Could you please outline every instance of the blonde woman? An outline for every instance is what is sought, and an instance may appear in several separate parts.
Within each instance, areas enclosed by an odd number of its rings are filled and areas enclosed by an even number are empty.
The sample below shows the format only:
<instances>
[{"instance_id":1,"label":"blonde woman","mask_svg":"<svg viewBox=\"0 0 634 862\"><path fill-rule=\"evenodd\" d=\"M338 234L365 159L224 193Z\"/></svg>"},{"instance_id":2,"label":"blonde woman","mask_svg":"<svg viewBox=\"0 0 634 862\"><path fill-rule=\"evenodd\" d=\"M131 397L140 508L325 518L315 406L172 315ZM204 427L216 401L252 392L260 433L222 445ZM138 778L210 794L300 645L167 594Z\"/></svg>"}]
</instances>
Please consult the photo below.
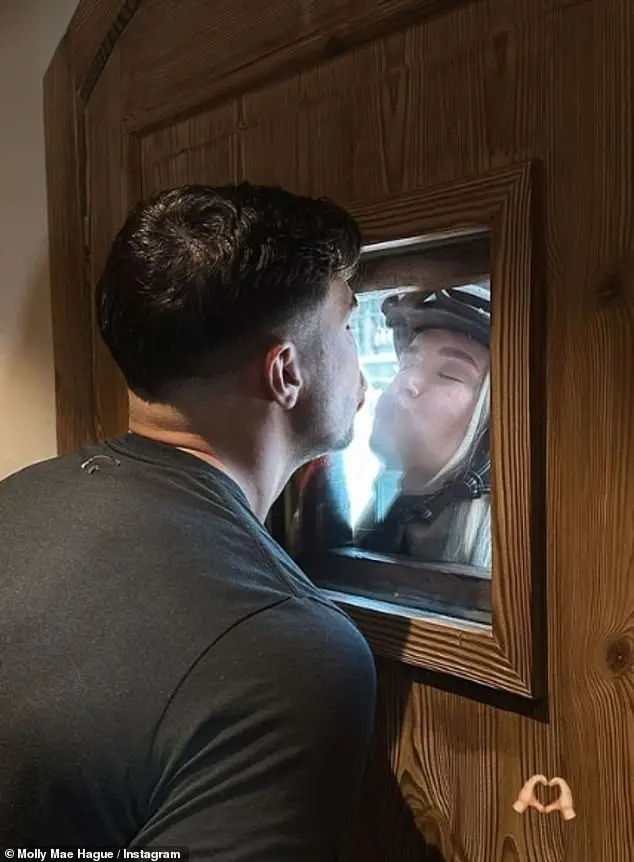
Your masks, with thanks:
<instances>
[{"instance_id":1,"label":"blonde woman","mask_svg":"<svg viewBox=\"0 0 634 862\"><path fill-rule=\"evenodd\" d=\"M379 399L370 444L385 466L385 472L378 478L374 502L355 531L355 544L368 550L405 555L426 561L448 561L491 568L490 464L490 374L489 363L490 295L488 286L470 285L459 288L429 292L412 292L388 298L383 307L387 325L392 329L400 367L393 381ZM382 511L381 496L396 474L399 478L395 500Z\"/></svg>"}]
</instances>

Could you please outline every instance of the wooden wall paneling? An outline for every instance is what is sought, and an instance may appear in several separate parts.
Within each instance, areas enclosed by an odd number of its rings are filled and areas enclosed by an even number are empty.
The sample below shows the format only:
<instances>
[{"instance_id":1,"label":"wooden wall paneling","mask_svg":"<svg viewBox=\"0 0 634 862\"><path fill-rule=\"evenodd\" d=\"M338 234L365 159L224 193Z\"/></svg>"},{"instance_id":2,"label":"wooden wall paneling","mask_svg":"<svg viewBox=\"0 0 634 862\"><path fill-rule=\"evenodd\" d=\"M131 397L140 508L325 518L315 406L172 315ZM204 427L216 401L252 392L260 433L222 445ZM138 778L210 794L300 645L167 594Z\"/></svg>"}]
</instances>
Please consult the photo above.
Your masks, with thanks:
<instances>
[{"instance_id":1,"label":"wooden wall paneling","mask_svg":"<svg viewBox=\"0 0 634 862\"><path fill-rule=\"evenodd\" d=\"M589 201L582 217L585 221L580 232L576 214L571 214L569 204L577 194L580 177L591 177L596 158L596 134L601 134L615 146L623 147L623 141L632 136L628 115L629 101L625 100L625 112L616 86L605 103L605 93L597 94L594 105L605 105L619 115L622 137L610 133L613 124L597 122L596 115L585 113L583 108L588 102L588 93L599 88L589 80L598 61L589 64L587 49L595 31L597 8L587 4L577 9L563 8L521 33L513 34L514 44L504 43L514 56L511 63L506 62L499 43L492 41L488 48L494 56L487 58L487 84L509 101L519 99L517 109L509 114L511 134L508 125L490 123L488 133L492 154L499 153L504 157L514 152L544 154L553 181L549 185L546 243L549 263L548 272L551 287L550 318L561 335L578 350L579 343L587 343L588 336L580 338L578 331L572 336L567 319L569 310L567 297L574 298L576 274L564 284L561 245L572 241L574 234L579 238L571 245L571 253L580 261L583 257L583 237L588 235L588 219L595 218L596 210ZM597 757L602 748L608 713L592 724L592 739L597 758L591 774L602 777L598 782L588 781L584 758L585 744L570 746L564 743L570 738L569 728L583 713L583 701L570 690L570 682L565 682L566 668L559 672L559 661L552 658L551 669L555 701L555 723L562 736L554 747L553 729L536 727L532 721L520 720L522 747L521 763L512 761L514 781L497 784L491 791L502 798L506 789L510 801L526 776L545 768L568 775L583 800L588 783L593 784L592 798L601 806L603 823L614 822L615 813L630 810L631 784L626 781L633 773L630 754L626 764L613 762L609 771L601 767ZM504 859L526 858L579 859L584 858L590 814L582 827L577 823L565 830L561 823L533 818L521 823L513 812L507 812L506 819L526 831L527 843L507 837L500 848ZM551 613L551 644L567 652L566 665L570 662L572 652L577 667L584 667L576 651L579 644L576 614L569 612L569 589L564 574L571 570L571 559L578 560L575 572L578 578L581 569L590 575L585 566L587 544L594 541L597 526L586 524L582 534L577 525L572 535L588 537L583 552L567 547L558 563L551 564L551 569L562 573L558 588L551 587L548 606ZM564 395L559 403L553 398L554 423L566 416L577 428L556 432L551 467L551 517L556 524L570 502L564 492L568 479L559 475L562 469L576 471L566 458L567 442L572 435L583 441L582 425L588 435L587 422L579 419L591 415L590 407L580 415L570 391L570 378L565 372L559 381L551 374L552 385ZM623 686L623 696L631 698L631 651L628 627L622 625L622 635L611 640L604 658L597 656L601 667L610 655L612 674L617 674ZM618 365L622 396L620 406L626 420L614 418L608 427L630 429L632 404L631 382L623 370L634 367L628 354ZM617 858L617 825L610 829L593 829L593 850L587 858ZM601 10L601 23L621 28L620 57L621 68L631 69L622 42L632 30L613 6ZM603 288L604 295L620 297L629 282L628 254L615 273L609 273ZM414 703L420 703L420 724L437 713L439 693L415 686ZM625 505L619 511L627 520L620 535L627 537L621 553L624 561L619 570L631 573L631 516L632 507ZM557 368L569 367L581 388L585 377L578 377L579 366L572 356L561 357L564 339L555 337L551 343L559 357ZM620 302L619 323L623 336L630 337L629 306ZM629 727L617 732L616 739L627 739L632 733L631 712L617 714L617 726L624 718ZM584 493L576 498L582 506L592 496L587 486L590 479L588 472L576 475L584 487ZM501 733L508 724L506 718L498 715L499 731L491 747L499 751ZM618 474L622 486L625 475L634 475L631 467L620 460ZM620 224L611 237L622 237L626 247L631 247L631 240ZM616 592L627 608L633 607L628 588ZM585 147L578 148L571 164L571 142L585 140ZM607 799L598 785L612 781L613 785ZM437 751L422 761L428 763L443 762ZM488 848L470 858L489 859L493 850ZM621 846L634 846L628 835L620 835ZM622 197L624 191L612 187L610 200ZM431 783L429 777L416 786L420 792ZM615 69L614 63L603 56L604 68ZM517 730L503 734L509 740L517 739ZM612 164L619 164L620 158L618 151L611 156ZM512 81L513 73L522 79L516 88ZM458 715L472 707L462 703ZM606 35L604 50L614 41ZM581 589L576 593L581 603L585 598ZM619 73L615 71L607 76L615 81ZM615 754L622 749L616 743L612 750ZM502 84L495 82L495 76L503 76ZM593 601L584 612L592 614ZM616 803L615 794L622 794L620 804ZM404 728L404 738L411 740L408 730ZM488 783L479 779L477 785L487 787ZM611 451L629 451L625 443L622 448ZM621 358L623 345L615 352ZM612 705L618 712L620 707L618 702ZM493 798L489 802L499 810ZM606 523L605 534L611 536ZM462 791L456 798L465 798Z\"/></svg>"},{"instance_id":2,"label":"wooden wall paneling","mask_svg":"<svg viewBox=\"0 0 634 862\"><path fill-rule=\"evenodd\" d=\"M241 123L238 102L233 99L220 106L209 110L203 110L186 120L168 124L142 136L141 141L144 170L149 165L170 159L181 152L203 147L212 142L236 132Z\"/></svg>"},{"instance_id":3,"label":"wooden wall paneling","mask_svg":"<svg viewBox=\"0 0 634 862\"><path fill-rule=\"evenodd\" d=\"M404 66L387 73L383 41L357 50L346 56L259 91L246 94L241 98L245 127L241 133L245 174L267 181L284 182L305 194L324 194L352 199L387 193L389 189L389 179L402 174L402 142L405 129L403 121L407 104L407 71ZM295 143L293 160L284 159L283 154L288 148L285 142L290 134ZM377 130L387 130L377 147ZM273 153L278 153L276 164L270 162ZM336 82L346 81L345 92Z\"/></svg>"},{"instance_id":4,"label":"wooden wall paneling","mask_svg":"<svg viewBox=\"0 0 634 862\"><path fill-rule=\"evenodd\" d=\"M632 695L634 688L634 520L634 296L631 150L634 136L632 97L634 16L631 2L617 0L583 6L559 20L558 35L564 39L558 59L558 100L567 121L566 173L572 205L561 209L561 281L552 314L554 335L550 345L553 483L549 501L553 535L552 566L558 577L548 598L554 617L552 631L554 718L562 733L561 768L568 772L584 817L565 835L568 858L611 859L634 849L634 807L634 715ZM563 181L554 173L553 183Z\"/></svg>"},{"instance_id":5,"label":"wooden wall paneling","mask_svg":"<svg viewBox=\"0 0 634 862\"><path fill-rule=\"evenodd\" d=\"M332 58L328 58L277 83L264 83L245 91L245 117L248 124L273 116L284 103L284 99L296 99L303 106L337 97L351 96L353 90L366 88L374 78L379 83L389 80L393 72L399 73L414 67L425 66L427 73L433 73L438 63L446 63L453 57L458 57L471 51L489 36L490 23L485 3L466 0L460 3L455 3L450 15L420 16L420 21L414 26L390 32L386 29L377 39Z\"/></svg>"},{"instance_id":6,"label":"wooden wall paneling","mask_svg":"<svg viewBox=\"0 0 634 862\"><path fill-rule=\"evenodd\" d=\"M548 167L550 224L548 232L550 304L551 457L549 521L552 531L548 606L550 621L551 726L485 708L485 720L494 726L486 751L512 751L520 743L519 758L511 756L493 787L486 774L487 752L483 750L472 766L476 779L471 787L450 785L452 832L457 842L456 859L479 826L475 819L463 820L462 802L470 792L488 797L489 818L499 817L497 847L492 839L466 856L471 860L573 860L621 859L631 846L632 774L632 653L631 649L632 567L631 475L632 357L630 272L628 262L632 246L624 188L614 188L615 175L610 173L597 210L597 181L592 179L596 163L620 165L620 154L597 153L597 139L626 151L632 132L629 99L623 100L614 82L631 67L625 42L632 34L629 8L588 4L559 12L548 21L520 35L517 69L535 69L540 99L551 108L539 141L533 124L534 154L543 154ZM417 751L416 762L433 767L460 744L459 725L466 714L475 728L474 705L415 684L411 700L417 712L403 728L403 750ZM541 770L565 775L574 789L578 819L570 824L529 814L522 819L502 806L506 798L512 803L519 781ZM601 336L589 330L589 278L599 270L617 276L603 281L603 295L612 296L614 316L602 309ZM595 77L600 58L587 54L596 33L619 26L620 39L604 38L600 52L616 46L614 57L600 59L607 74ZM439 779L408 772L414 799L420 801ZM559 46L555 64L527 59L525 55L553 42ZM597 523L596 497L611 503L597 512L622 520L615 533L606 521ZM442 750L419 751L419 728L425 728L426 739L442 744ZM604 246L588 258L582 247L600 231ZM619 387L606 392L604 374L596 372L608 353L608 373ZM604 434L623 434L617 444L594 436L597 415ZM612 453L611 487L601 477L607 452ZM618 571L618 585L606 595L602 585L611 583ZM620 137L606 119L618 116ZM594 717L586 722L589 696L593 706ZM612 321L614 334L610 340L606 318ZM588 344L580 367L579 349ZM607 549L598 539L602 534L610 544ZM577 440L577 451L571 451L570 441ZM607 263L615 256L617 269Z\"/></svg>"},{"instance_id":7,"label":"wooden wall paneling","mask_svg":"<svg viewBox=\"0 0 634 862\"><path fill-rule=\"evenodd\" d=\"M85 101L81 92L91 68L95 74L103 68L106 56L113 50L119 35L131 20L140 0L81 0L45 76L44 83L44 98L51 288L56 397L57 449L62 454L95 440L97 436L94 380L92 370L94 349L92 287L90 277L90 238L88 234L89 220L86 183Z\"/></svg>"},{"instance_id":8,"label":"wooden wall paneling","mask_svg":"<svg viewBox=\"0 0 634 862\"><path fill-rule=\"evenodd\" d=\"M344 854L344 862L385 862L404 859L419 862L477 862L500 859L506 862L569 861L559 853L563 824L558 818L539 818L534 812L523 819L511 807L526 777L543 770L550 775L556 773L556 758L551 729L545 724L425 685L400 664L381 660L376 736L368 766L361 807Z\"/></svg>"},{"instance_id":9,"label":"wooden wall paneling","mask_svg":"<svg viewBox=\"0 0 634 862\"><path fill-rule=\"evenodd\" d=\"M239 129L241 125L238 100L231 100L226 104L188 119L145 134L140 140L144 196L172 186L189 183L219 184L238 180L243 173L240 166Z\"/></svg>"},{"instance_id":10,"label":"wooden wall paneling","mask_svg":"<svg viewBox=\"0 0 634 862\"><path fill-rule=\"evenodd\" d=\"M241 178L257 183L278 185L300 193L306 193L309 185L307 178L306 124L307 111L296 110L280 115L271 121L264 121L257 125L241 129L238 135L238 143L240 154ZM342 154L346 144L342 140Z\"/></svg>"},{"instance_id":11,"label":"wooden wall paneling","mask_svg":"<svg viewBox=\"0 0 634 862\"><path fill-rule=\"evenodd\" d=\"M448 825L441 819L439 823L426 799L417 796L414 806L407 792L408 783L407 768L400 768L403 762L407 763L407 751L401 746L409 744L401 734L401 728L408 725L407 716L410 709L411 681L409 671L396 663L378 660L379 682L377 696L376 729L367 767L359 815L351 825L342 854L343 862L387 862L392 859L401 862L444 862L444 853L450 853L452 845ZM405 773L405 787L399 783Z\"/></svg>"},{"instance_id":12,"label":"wooden wall paneling","mask_svg":"<svg viewBox=\"0 0 634 862\"><path fill-rule=\"evenodd\" d=\"M80 0L67 31L66 37L77 91L82 93L82 101L87 101L89 94L101 73L121 34L132 20L143 0Z\"/></svg>"},{"instance_id":13,"label":"wooden wall paneling","mask_svg":"<svg viewBox=\"0 0 634 862\"><path fill-rule=\"evenodd\" d=\"M491 32L519 26L525 27L533 24L541 17L551 12L560 12L579 4L589 2L594 2L594 0L486 0L490 23Z\"/></svg>"},{"instance_id":14,"label":"wooden wall paneling","mask_svg":"<svg viewBox=\"0 0 634 862\"><path fill-rule=\"evenodd\" d=\"M201 0L183 0L176 6L169 0L155 0L142 6L137 13L138 27L124 39L125 61L134 82L126 100L125 117L130 128L137 130L172 120L179 114L191 113L204 104L256 88L272 80L280 80L358 45L403 27L405 23L436 15L473 0L353 0L344 4L331 0L325 2L278 0L273 4L259 6L256 13L248 0L218 0L214 8L215 15L201 16ZM186 65L180 61L185 54L190 59Z\"/></svg>"},{"instance_id":15,"label":"wooden wall paneling","mask_svg":"<svg viewBox=\"0 0 634 862\"><path fill-rule=\"evenodd\" d=\"M559 834L559 860L587 854L589 859L604 857L602 853L591 853L593 806L588 794L588 770L594 754L578 748L575 727L585 713L570 686L571 667L562 655L570 644L575 654L573 663L578 668L583 652L578 634L587 631L571 603L571 575L586 594L592 575L587 554L574 548L578 527L571 532L564 509L572 513L581 501L575 488L580 468L571 457L571 426L577 424L580 406L574 394L573 376L583 378L583 369L565 353L569 327L575 315L575 295L581 286L570 270L570 252L576 257L588 240L588 225L577 224L578 212L585 207L585 186L602 157L591 153L592 143L587 136L592 126L601 121L602 106L597 105L591 113L586 111L590 71L587 52L594 37L592 3L555 15L551 23L554 51L552 80L542 96L550 111L542 135L541 147L548 146L549 195L547 201L548 223L547 239L549 295L548 348L549 410L549 467L548 514L550 576L547 599L549 619L549 683L552 731L557 738L556 773L564 775L573 789L578 819ZM545 32L533 28L524 39L532 44L537 57ZM613 779L609 774L597 779L604 789ZM537 71L541 59L531 67ZM603 831L610 828L604 819Z\"/></svg>"},{"instance_id":16,"label":"wooden wall paneling","mask_svg":"<svg viewBox=\"0 0 634 862\"><path fill-rule=\"evenodd\" d=\"M58 451L63 453L95 438L95 410L92 372L92 318L87 269L88 253L82 196L82 175L85 159L80 130L83 119L75 94L72 71L67 45L62 41L44 79L44 121L45 125L51 293L55 378L57 441Z\"/></svg>"},{"instance_id":17,"label":"wooden wall paneling","mask_svg":"<svg viewBox=\"0 0 634 862\"><path fill-rule=\"evenodd\" d=\"M347 3L286 0L259 9L255 15L247 0L237 4L224 0L214 6L215 16L201 17L201 0L182 0L176 8L169 0L146 1L137 13L139 23L134 37L126 40L126 54L135 84L126 102L125 117L130 128L137 130L156 125L194 111L202 105L257 88L266 82L283 79L413 23L453 18L453 10L476 6L489 27L503 28L518 25L555 9L585 0L423 0L352 1ZM182 65L180 58L186 54L191 62Z\"/></svg>"},{"instance_id":18,"label":"wooden wall paneling","mask_svg":"<svg viewBox=\"0 0 634 862\"><path fill-rule=\"evenodd\" d=\"M350 200L371 198L429 183L434 176L434 184L481 171L488 167L485 138L474 121L478 113L467 108L483 100L477 89L483 78L478 72L478 54L465 55L469 67L449 62L430 68L420 66L392 71L387 77L376 81L370 63L363 76L365 84L341 94L322 88L309 99L303 95L312 85L312 76L307 73L301 86L294 80L241 98L240 144L242 173L255 181L286 183L298 191L311 194L327 194ZM438 105L431 112L440 119L429 128L420 121L414 107L421 102L423 85L426 93L436 91ZM470 83L462 87L460 101L454 111L441 108L451 98L452 82L463 78ZM463 106L466 116L461 125L452 131L452 116L461 115ZM456 162L448 163L447 153L449 140L458 154ZM337 73L348 77L346 63L338 61ZM255 110L261 100L266 102L268 111ZM297 142L297 149L289 154L289 140Z\"/></svg>"},{"instance_id":19,"label":"wooden wall paneling","mask_svg":"<svg viewBox=\"0 0 634 862\"><path fill-rule=\"evenodd\" d=\"M191 183L221 184L243 178L243 173L240 169L240 150L238 133L233 133L216 139L206 145L179 148L173 156L159 161L154 160L151 155L152 145L150 136L143 141L143 196L149 196L163 189Z\"/></svg>"},{"instance_id":20,"label":"wooden wall paneling","mask_svg":"<svg viewBox=\"0 0 634 862\"><path fill-rule=\"evenodd\" d=\"M478 107L484 99L482 62L487 20L483 4L471 3L457 9L452 17L455 51L447 51L448 26L444 18L432 18L417 28L394 34L283 81L259 87L219 107L205 110L190 119L143 134L144 174L148 178L149 164L178 157L182 162L179 175L192 175L185 163L197 149L209 149L209 143L236 129L240 139L239 175L271 182L284 181L300 192L318 194L327 193L354 200L427 183L436 183L485 170L490 165ZM429 109L435 122L424 125L416 109L425 88L425 102L434 97L438 102ZM287 135L297 136L298 150L289 154ZM447 165L448 153L458 150L460 163ZM447 110L457 91L459 103ZM454 87L450 82L459 80L468 86ZM375 146L377 130L380 134L380 147ZM346 80L345 92L339 85ZM270 162L277 157L277 168Z\"/></svg>"},{"instance_id":21,"label":"wooden wall paneling","mask_svg":"<svg viewBox=\"0 0 634 862\"><path fill-rule=\"evenodd\" d=\"M91 257L90 262L90 287L92 295L97 281L101 274L114 237L124 222L129 210L141 197L141 171L139 139L127 133L122 124L120 111L122 84L119 52L115 52L109 60L91 96L86 113L88 151L87 178L90 218L89 222ZM128 425L128 402L125 382L95 328L93 359L93 369L98 439L105 439L126 432Z\"/></svg>"},{"instance_id":22,"label":"wooden wall paneling","mask_svg":"<svg viewBox=\"0 0 634 862\"><path fill-rule=\"evenodd\" d=\"M586 862L586 857L563 855L563 835L570 826L557 817L541 817L533 811L521 817L511 808L519 790L528 776L543 771L548 775L558 774L557 744L549 725L416 682L400 664L381 660L377 734L368 767L360 813L354 826L344 862L385 862L404 859L425 862L485 862L502 859L506 862L566 862L570 859Z\"/></svg>"},{"instance_id":23,"label":"wooden wall paneling","mask_svg":"<svg viewBox=\"0 0 634 862\"><path fill-rule=\"evenodd\" d=\"M369 87L352 93L349 98L334 97L288 114L285 122L277 118L246 129L241 134L245 175L252 176L258 181L287 182L303 193L350 199L381 193L384 189L379 150L371 145L382 119L376 89ZM293 140L297 154L294 159L284 159L284 141Z\"/></svg>"}]
</instances>

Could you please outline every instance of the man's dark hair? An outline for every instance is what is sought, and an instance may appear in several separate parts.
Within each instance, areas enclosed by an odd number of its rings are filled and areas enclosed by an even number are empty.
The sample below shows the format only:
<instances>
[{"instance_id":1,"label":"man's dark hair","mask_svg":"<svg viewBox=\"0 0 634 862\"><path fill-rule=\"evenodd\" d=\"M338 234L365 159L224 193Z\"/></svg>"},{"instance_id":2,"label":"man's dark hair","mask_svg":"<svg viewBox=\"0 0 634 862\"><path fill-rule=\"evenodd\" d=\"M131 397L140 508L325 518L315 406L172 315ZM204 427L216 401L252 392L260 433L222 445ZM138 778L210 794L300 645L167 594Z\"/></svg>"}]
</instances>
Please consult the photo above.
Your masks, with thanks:
<instances>
[{"instance_id":1,"label":"man's dark hair","mask_svg":"<svg viewBox=\"0 0 634 862\"><path fill-rule=\"evenodd\" d=\"M219 187L189 186L164 191L135 207L114 242L96 292L98 324L103 338L131 390L146 399L160 399L171 385L190 379L210 377L217 371L228 348L255 340L257 334L290 326L309 314L325 296L334 276L349 277L358 265L361 242L355 219L331 201L298 196L282 189L244 183Z\"/></svg>"}]
</instances>

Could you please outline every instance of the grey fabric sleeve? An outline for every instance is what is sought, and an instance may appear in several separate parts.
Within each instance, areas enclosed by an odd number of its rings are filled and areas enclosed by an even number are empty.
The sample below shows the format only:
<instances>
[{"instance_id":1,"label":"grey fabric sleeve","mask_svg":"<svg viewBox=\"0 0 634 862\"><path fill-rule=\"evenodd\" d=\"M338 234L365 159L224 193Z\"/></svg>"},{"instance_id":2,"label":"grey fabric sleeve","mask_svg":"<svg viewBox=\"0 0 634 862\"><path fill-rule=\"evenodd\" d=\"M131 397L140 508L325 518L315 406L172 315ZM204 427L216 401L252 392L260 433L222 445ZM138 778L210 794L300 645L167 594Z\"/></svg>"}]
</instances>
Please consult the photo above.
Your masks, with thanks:
<instances>
[{"instance_id":1,"label":"grey fabric sleeve","mask_svg":"<svg viewBox=\"0 0 634 862\"><path fill-rule=\"evenodd\" d=\"M374 718L375 666L367 644L354 625L336 609L313 598L290 598L237 624L202 656L174 694L155 734L148 764L149 789L148 821L129 847L189 847L191 859L208 859L217 862L333 862L338 844L357 803Z\"/></svg>"}]
</instances>

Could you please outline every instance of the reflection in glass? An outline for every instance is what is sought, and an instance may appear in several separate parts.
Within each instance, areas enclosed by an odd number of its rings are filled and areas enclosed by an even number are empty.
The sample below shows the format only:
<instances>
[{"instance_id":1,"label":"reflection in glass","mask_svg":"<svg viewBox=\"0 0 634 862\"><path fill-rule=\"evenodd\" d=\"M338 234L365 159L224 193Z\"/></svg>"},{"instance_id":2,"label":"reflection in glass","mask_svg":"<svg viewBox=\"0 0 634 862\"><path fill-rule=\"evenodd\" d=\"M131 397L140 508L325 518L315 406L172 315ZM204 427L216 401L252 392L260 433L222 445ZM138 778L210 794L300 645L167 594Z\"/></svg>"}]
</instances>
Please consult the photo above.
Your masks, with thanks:
<instances>
[{"instance_id":1,"label":"reflection in glass","mask_svg":"<svg viewBox=\"0 0 634 862\"><path fill-rule=\"evenodd\" d=\"M317 581L327 586L484 621L490 619L491 536L490 377L490 244L487 232L436 241L430 240L365 253L357 293L359 304L352 322L362 368L368 382L367 400L356 420L354 440L347 450L312 463L301 472L291 506L290 545L305 561L336 550L330 563L320 562L312 572ZM360 551L371 555L373 563L357 559Z\"/></svg>"}]
</instances>

